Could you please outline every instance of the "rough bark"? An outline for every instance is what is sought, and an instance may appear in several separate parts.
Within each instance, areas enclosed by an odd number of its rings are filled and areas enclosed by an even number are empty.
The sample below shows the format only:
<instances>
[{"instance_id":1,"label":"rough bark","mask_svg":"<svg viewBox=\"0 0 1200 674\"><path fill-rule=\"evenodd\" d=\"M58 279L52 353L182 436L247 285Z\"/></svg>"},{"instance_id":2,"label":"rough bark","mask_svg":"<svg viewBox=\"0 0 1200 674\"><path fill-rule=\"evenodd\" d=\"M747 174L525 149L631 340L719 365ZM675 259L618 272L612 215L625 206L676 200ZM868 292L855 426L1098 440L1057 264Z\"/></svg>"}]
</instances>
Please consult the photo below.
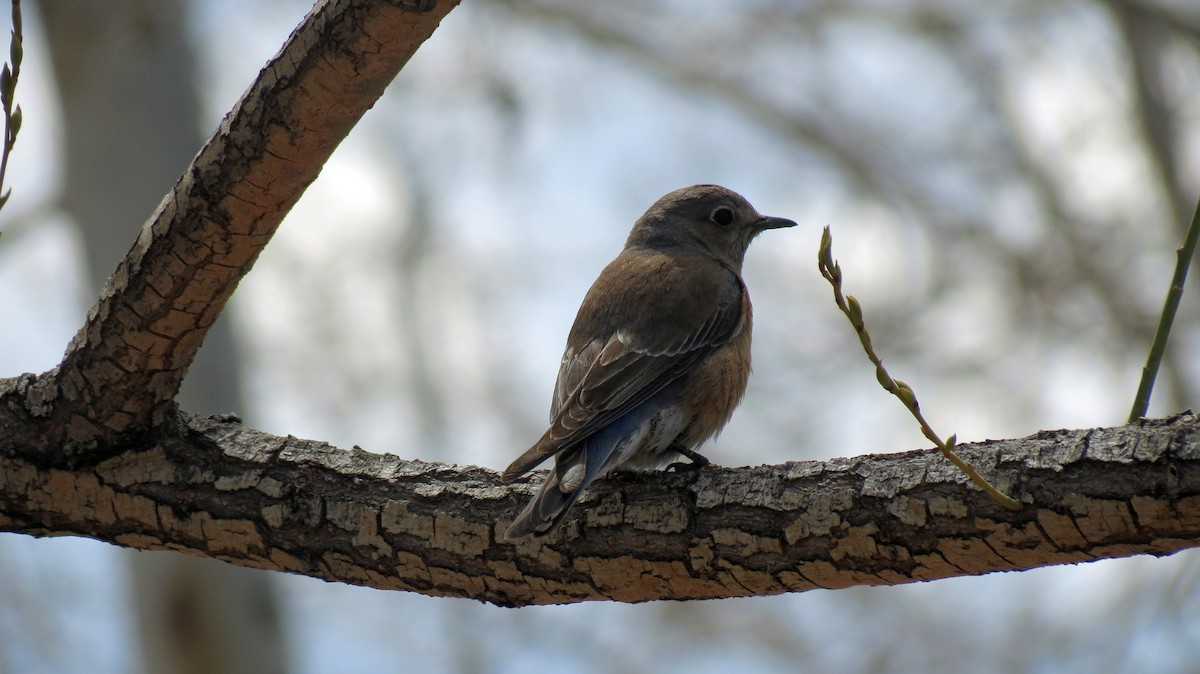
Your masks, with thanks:
<instances>
[{"instance_id":1,"label":"rough bark","mask_svg":"<svg viewBox=\"0 0 1200 674\"><path fill-rule=\"evenodd\" d=\"M69 2L50 0L39 3L59 95L63 135L63 188L57 200L82 233L88 296L95 297L127 250L147 214L152 212L202 142L194 41L187 28L189 3L184 0L73 0ZM274 674L290 671L275 576L202 558L166 553L145 554L129 550L121 558L127 565L128 589L140 643L140 671L161 674ZM240 357L228 311L211 326L176 399L182 407L200 413L245 409L239 390ZM40 543L26 540L29 549Z\"/></svg>"},{"instance_id":2,"label":"rough bark","mask_svg":"<svg viewBox=\"0 0 1200 674\"><path fill-rule=\"evenodd\" d=\"M554 538L509 544L499 536L542 477L505 487L489 469L419 462L258 432L229 419L180 415L143 443L71 469L41 465L42 449L0 442L0 529L36 535L82 535L138 549L182 551L244 565L381 588L476 599L507 606L601 600L632 602L777 594L823 588L903 583L1141 554L1166 555L1200 543L1200 421L1191 414L1109 429L1043 432L1029 438L964 445L961 453L1026 505L1020 512L1007 512L974 488L934 450L745 468L715 468L687 474L619 475L592 488L577 516Z\"/></svg>"},{"instance_id":3,"label":"rough bark","mask_svg":"<svg viewBox=\"0 0 1200 674\"><path fill-rule=\"evenodd\" d=\"M208 330L289 209L318 174L326 159L457 1L404 1L331 0L318 4L259 75L156 210L111 278L58 368L38 378L27 378L19 393L31 417L44 419L43 434L68 459L97 447L109 446L164 422L184 376Z\"/></svg>"},{"instance_id":4,"label":"rough bark","mask_svg":"<svg viewBox=\"0 0 1200 674\"><path fill-rule=\"evenodd\" d=\"M684 475L616 476L591 490L578 517L550 541L501 542L498 536L535 485L501 486L491 470L415 462L254 431L231 419L203 418L177 412L172 401L195 350L225 301L324 160L455 2L414 4L332 0L316 8L267 67L152 217L55 371L0 382L0 530L39 535L84 535L133 548L174 550L251 567L302 573L331 580L515 605L600 600L636 601L760 595L862 584L891 584L1136 554L1167 554L1196 544L1200 534L1200 442L1193 414L1121 428L1043 433L1031 438L962 446L961 454L1027 507L1009 513L975 490L934 451L736 469L714 468Z\"/></svg>"}]
</instances>

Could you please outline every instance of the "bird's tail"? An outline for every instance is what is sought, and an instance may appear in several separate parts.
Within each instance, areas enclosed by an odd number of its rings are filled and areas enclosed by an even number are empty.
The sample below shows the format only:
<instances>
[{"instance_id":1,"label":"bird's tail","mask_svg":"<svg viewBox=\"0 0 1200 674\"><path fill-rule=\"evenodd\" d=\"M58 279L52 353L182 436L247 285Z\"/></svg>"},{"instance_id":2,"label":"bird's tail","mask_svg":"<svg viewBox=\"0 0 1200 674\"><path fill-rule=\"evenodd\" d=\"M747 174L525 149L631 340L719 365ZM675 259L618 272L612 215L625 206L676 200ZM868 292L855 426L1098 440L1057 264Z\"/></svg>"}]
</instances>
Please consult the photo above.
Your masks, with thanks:
<instances>
[{"instance_id":1,"label":"bird's tail","mask_svg":"<svg viewBox=\"0 0 1200 674\"><path fill-rule=\"evenodd\" d=\"M559 526L569 509L577 500L582 491L582 487L569 492L562 489L563 484L557 471L552 470L534 498L531 500L505 532L505 539L514 540L530 535L543 536L550 533Z\"/></svg>"},{"instance_id":2,"label":"bird's tail","mask_svg":"<svg viewBox=\"0 0 1200 674\"><path fill-rule=\"evenodd\" d=\"M570 508L578 499L584 490L600 473L601 468L612 453L618 443L606 433L600 433L589 438L581 444L558 455L556 462L540 489L505 532L505 539L513 540L530 535L544 536L555 530L562 522Z\"/></svg>"}]
</instances>

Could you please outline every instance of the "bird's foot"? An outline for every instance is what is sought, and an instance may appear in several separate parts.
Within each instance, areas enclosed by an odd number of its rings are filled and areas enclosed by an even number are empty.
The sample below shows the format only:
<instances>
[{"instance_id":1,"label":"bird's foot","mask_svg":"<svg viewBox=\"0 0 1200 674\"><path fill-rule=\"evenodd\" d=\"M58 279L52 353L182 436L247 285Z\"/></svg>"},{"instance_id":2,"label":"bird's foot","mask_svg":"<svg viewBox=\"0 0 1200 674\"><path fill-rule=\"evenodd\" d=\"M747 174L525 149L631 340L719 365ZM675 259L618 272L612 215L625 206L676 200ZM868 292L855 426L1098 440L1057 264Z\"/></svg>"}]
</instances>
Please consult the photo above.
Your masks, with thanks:
<instances>
[{"instance_id":1,"label":"bird's foot","mask_svg":"<svg viewBox=\"0 0 1200 674\"><path fill-rule=\"evenodd\" d=\"M682 447L677 446L670 448L690 461L688 462L675 462L668 465L666 469L669 472L676 472L678 473L696 471L711 464L711 461L696 451Z\"/></svg>"}]
</instances>

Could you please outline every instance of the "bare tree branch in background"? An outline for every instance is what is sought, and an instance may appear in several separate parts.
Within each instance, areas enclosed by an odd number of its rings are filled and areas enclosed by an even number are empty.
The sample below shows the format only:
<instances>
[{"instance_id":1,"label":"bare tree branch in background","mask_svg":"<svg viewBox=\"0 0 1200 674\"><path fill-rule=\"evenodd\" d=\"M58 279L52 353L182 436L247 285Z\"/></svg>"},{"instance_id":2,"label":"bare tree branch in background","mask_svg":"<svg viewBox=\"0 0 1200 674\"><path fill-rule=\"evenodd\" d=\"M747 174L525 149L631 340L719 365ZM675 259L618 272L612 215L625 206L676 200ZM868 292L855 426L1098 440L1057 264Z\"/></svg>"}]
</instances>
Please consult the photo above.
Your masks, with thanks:
<instances>
[{"instance_id":1,"label":"bare tree branch in background","mask_svg":"<svg viewBox=\"0 0 1200 674\"><path fill-rule=\"evenodd\" d=\"M1176 144L1180 136L1172 110L1173 106L1168 97L1164 70L1165 50L1174 38L1172 28L1150 8L1125 0L1113 0L1108 3L1125 41L1131 64L1130 77L1134 85L1138 126L1142 134L1145 147L1159 176L1166 203L1170 209L1172 222L1177 223L1181 230L1190 217L1190 199L1181 181L1179 152Z\"/></svg>"},{"instance_id":2,"label":"bare tree branch in background","mask_svg":"<svg viewBox=\"0 0 1200 674\"><path fill-rule=\"evenodd\" d=\"M1193 415L1113 429L1043 433L1028 439L959 446L963 454L1027 506L1009 514L959 483L960 476L930 452L612 480L594 490L584 524L562 541L499 544L497 533L531 487L503 488L492 471L415 462L258 433L228 419L198 417L176 411L173 400L197 347L233 289L331 152L454 3L393 5L366 1L322 4L292 35L159 208L112 279L58 369L0 382L0 529L40 535L83 534L133 547L203 554L243 565L283 570L367 585L481 599L507 605L609 599L628 601L760 595L865 584L891 584L1136 554L1168 554L1200 542L1200 435ZM905 184L902 170L878 182L902 203L940 200L923 185Z\"/></svg>"},{"instance_id":3,"label":"bare tree branch in background","mask_svg":"<svg viewBox=\"0 0 1200 674\"><path fill-rule=\"evenodd\" d=\"M720 32L730 39L694 39L711 33L713 19L702 12L683 15L664 5L609 3L602 8L555 0L503 4L518 19L560 27L600 50L632 59L649 74L735 110L756 126L795 146L843 181L859 201L877 203L933 242L939 261L920 270L929 277L928 302L900 296L891 316L881 315L881 328L901 339L912 334L913 314L934 308L939 297L975 275L981 260L990 260L1010 278L1012 330L1046 330L1048 339L1088 337L1090 349L1122 355L1134 368L1153 333L1159 299L1131 280L1150 246L1174 247L1189 218L1193 191L1182 184L1179 149L1187 145L1178 110L1183 106L1163 72L1167 48L1200 45L1200 20L1180 9L1129 0L1070 4L1006 3L984 9L917 0L885 7L872 3L802 3L794 6L720 13ZM1079 175L1070 145L1051 153L1030 126L1021 106L1030 72L1038 67L1068 65L1081 54L1068 43L1040 38L1082 13L1098 21L1111 17L1124 39L1115 52L1133 65L1126 71L1100 73L1124 88L1132 104L1121 106L1119 93L1103 121L1125 125L1143 139L1144 152L1157 177L1159 217L1146 222L1144 205L1136 217L1077 195ZM868 36L902 36L905 47L955 73L956 108L941 110L932 130L925 119L908 117L902 105L845 107L837 92L855 89L844 63L845 42L830 35L851 27ZM1171 352L1160 402L1166 409L1179 409L1197 396L1178 353ZM800 75L775 67L765 55L791 54L807 63ZM1013 193L1033 206L1020 224L1005 221ZM1062 308L1095 302L1103 312L1080 317ZM925 368L947 372L959 365L945 359L924 362ZM1008 233L1015 229L1036 232L1037 245ZM889 43L861 45L861 49L887 49ZM909 352L922 345L910 340Z\"/></svg>"}]
</instances>

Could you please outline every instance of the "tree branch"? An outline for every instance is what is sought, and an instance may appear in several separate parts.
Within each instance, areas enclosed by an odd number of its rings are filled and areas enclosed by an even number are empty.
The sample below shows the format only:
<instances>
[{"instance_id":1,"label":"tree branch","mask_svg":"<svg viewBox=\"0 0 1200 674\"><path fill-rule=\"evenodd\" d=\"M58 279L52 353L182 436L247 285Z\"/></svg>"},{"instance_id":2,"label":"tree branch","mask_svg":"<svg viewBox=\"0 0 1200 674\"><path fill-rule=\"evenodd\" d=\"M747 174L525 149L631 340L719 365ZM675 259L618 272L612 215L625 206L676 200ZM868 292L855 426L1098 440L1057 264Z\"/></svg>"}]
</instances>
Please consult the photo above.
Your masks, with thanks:
<instances>
[{"instance_id":1,"label":"tree branch","mask_svg":"<svg viewBox=\"0 0 1200 674\"><path fill-rule=\"evenodd\" d=\"M424 463L261 433L230 419L197 417L176 411L172 400L201 340L240 280L321 165L456 1L328 0L314 9L235 107L146 225L56 370L0 382L0 530L37 535L82 535L133 548L175 550L246 566L439 596L470 597L507 606L599 600L638 601L760 595L867 584L889 584L1139 554L1168 554L1200 543L1200 423L1192 414L1112 429L1047 432L1029 438L959 446L960 453L1026 507L1010 513L973 489L935 450L748 468L714 468L688 474L618 475L591 489L579 516L549 541L500 542L500 534L540 480L506 487L492 470Z\"/></svg>"},{"instance_id":2,"label":"tree branch","mask_svg":"<svg viewBox=\"0 0 1200 674\"><path fill-rule=\"evenodd\" d=\"M1200 544L1200 420L1190 414L1118 428L1044 432L1028 438L959 446L962 454L1027 505L1019 512L1008 512L973 487L934 450L745 468L716 468L688 474L618 475L591 488L580 514L556 537L511 544L500 535L541 478L503 487L492 470L406 460L255 431L231 419L178 415L143 442L109 457L68 469L43 466L44 447L17 446L8 438L0 439L0 529L34 535L82 535L138 549L175 550L250 567L292 572L330 580L437 596L467 597L507 606L601 600L632 602L777 594L820 588L891 584L1143 554L1165 555ZM4 427L15 420L0 412Z\"/></svg>"},{"instance_id":3,"label":"tree branch","mask_svg":"<svg viewBox=\"0 0 1200 674\"><path fill-rule=\"evenodd\" d=\"M88 450L121 442L127 434L145 432L167 418L179 386L206 333L285 216L344 137L458 0L330 0L318 3L235 106L143 228L131 250L116 270L58 368L20 387L25 400L19 402L31 416L44 419L45 446L67 461Z\"/></svg>"}]
</instances>

